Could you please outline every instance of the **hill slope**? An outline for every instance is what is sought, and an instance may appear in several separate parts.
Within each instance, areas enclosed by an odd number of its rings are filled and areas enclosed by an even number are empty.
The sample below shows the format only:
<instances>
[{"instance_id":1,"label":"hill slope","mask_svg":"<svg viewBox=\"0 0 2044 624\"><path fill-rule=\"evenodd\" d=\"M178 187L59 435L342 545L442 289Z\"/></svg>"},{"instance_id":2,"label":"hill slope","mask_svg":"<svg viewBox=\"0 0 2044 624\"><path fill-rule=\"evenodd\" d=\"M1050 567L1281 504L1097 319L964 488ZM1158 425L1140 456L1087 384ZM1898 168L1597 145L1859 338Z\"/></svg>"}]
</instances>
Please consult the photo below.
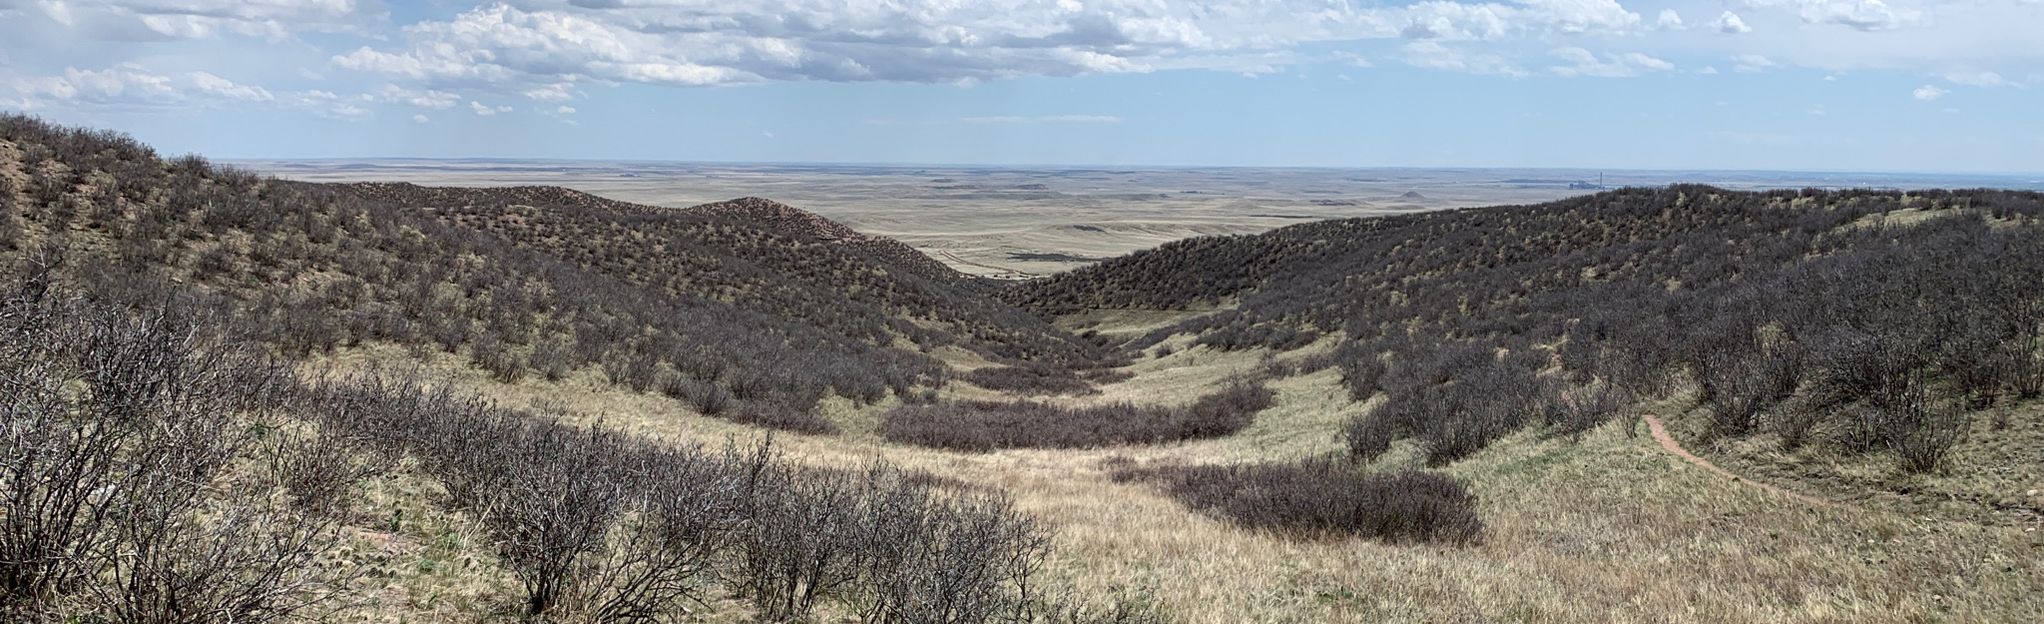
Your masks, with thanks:
<instances>
[{"instance_id":1,"label":"hill slope","mask_svg":"<svg viewBox=\"0 0 2044 624\"><path fill-rule=\"evenodd\" d=\"M633 205L559 188L435 189L403 184L325 185L269 180L215 167L196 157L166 160L119 134L57 128L29 118L0 118L0 250L13 255L60 248L98 296L131 302L198 296L287 353L301 354L366 342L387 342L459 352L508 381L536 372L554 379L582 367L600 368L612 381L642 389L660 387L709 409L723 410L732 402L770 402L800 414L827 392L864 401L942 384L949 370L926 352L950 344L994 357L1082 363L1098 356L1097 347L979 292L972 281L878 238L839 236L832 240L717 215Z\"/></svg>"},{"instance_id":2,"label":"hill slope","mask_svg":"<svg viewBox=\"0 0 2044 624\"><path fill-rule=\"evenodd\" d=\"M1357 458L1375 458L1401 439L1417 439L1435 464L1454 461L1528 425L1566 435L1623 415L1635 400L1687 396L1696 409L1683 428L1704 440L1759 440L1794 455L1841 458L1886 457L1905 474L1940 470L1988 416L2044 394L2044 194L1994 191L1740 193L1700 186L1615 191L1545 204L1302 224L1259 235L1187 240L1012 288L1003 297L1049 315L1104 309L1190 310L1191 318L1131 339L1126 346L1143 349L1178 335L1217 349L1293 349L1329 336L1333 351L1305 367L1339 366L1354 400L1384 395L1384 405L1352 420L1344 436ZM2025 517L2044 515L2017 492L2003 492L1981 505Z\"/></svg>"}]
</instances>

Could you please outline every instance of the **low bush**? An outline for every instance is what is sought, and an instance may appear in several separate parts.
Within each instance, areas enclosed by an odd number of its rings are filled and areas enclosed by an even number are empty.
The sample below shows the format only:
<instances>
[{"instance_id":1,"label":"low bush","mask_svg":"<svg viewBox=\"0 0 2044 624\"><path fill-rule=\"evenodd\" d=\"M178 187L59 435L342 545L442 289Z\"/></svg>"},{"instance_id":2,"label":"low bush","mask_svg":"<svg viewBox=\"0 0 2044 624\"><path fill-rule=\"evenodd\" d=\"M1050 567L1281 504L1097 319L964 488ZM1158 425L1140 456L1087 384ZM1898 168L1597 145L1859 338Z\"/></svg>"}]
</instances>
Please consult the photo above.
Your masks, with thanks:
<instances>
[{"instance_id":1,"label":"low bush","mask_svg":"<svg viewBox=\"0 0 2044 624\"><path fill-rule=\"evenodd\" d=\"M1353 535L1396 543L1470 543L1480 540L1484 526L1476 512L1476 498L1459 481L1437 473L1413 471L1368 475L1345 463L1315 460L1296 463L1265 463L1227 466L1207 465L1124 470L1115 474L1118 480L1154 481L1186 506L1218 515L1244 527L1306 536Z\"/></svg>"},{"instance_id":2,"label":"low bush","mask_svg":"<svg viewBox=\"0 0 2044 624\"><path fill-rule=\"evenodd\" d=\"M985 389L1026 394L1047 395L1081 395L1098 393L1091 383L1068 370L1042 366L1005 366L978 368L967 373L962 377L967 382Z\"/></svg>"},{"instance_id":3,"label":"low bush","mask_svg":"<svg viewBox=\"0 0 2044 624\"><path fill-rule=\"evenodd\" d=\"M1149 444L1218 437L1235 433L1252 422L1255 414L1271 405L1274 395L1260 384L1237 382L1186 407L1144 407L1123 403L1084 407L1070 407L1038 402L960 401L896 406L883 415L879 433L889 441L939 448L978 452L1009 448L1084 448L1131 444Z\"/></svg>"},{"instance_id":4,"label":"low bush","mask_svg":"<svg viewBox=\"0 0 2044 624\"><path fill-rule=\"evenodd\" d=\"M815 413L814 402L805 407L789 401L773 399L739 402L736 407L723 415L724 419L739 423L785 431L815 435L829 435L838 433L839 429L835 423Z\"/></svg>"}]
</instances>

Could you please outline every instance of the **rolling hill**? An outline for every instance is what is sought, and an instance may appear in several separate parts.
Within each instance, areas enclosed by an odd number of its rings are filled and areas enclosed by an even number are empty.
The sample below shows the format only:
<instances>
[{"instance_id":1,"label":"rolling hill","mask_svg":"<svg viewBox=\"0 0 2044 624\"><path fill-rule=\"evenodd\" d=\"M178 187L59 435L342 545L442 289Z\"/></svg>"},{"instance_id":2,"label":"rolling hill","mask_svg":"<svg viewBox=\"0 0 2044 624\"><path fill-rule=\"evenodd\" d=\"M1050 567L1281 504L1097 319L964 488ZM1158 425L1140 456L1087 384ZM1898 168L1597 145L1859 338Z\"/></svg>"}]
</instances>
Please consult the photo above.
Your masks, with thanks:
<instances>
[{"instance_id":1,"label":"rolling hill","mask_svg":"<svg viewBox=\"0 0 2044 624\"><path fill-rule=\"evenodd\" d=\"M315 184L257 177L193 157L165 158L126 136L0 115L0 571L0 618L12 621L668 621L1227 622L1250 621L2031 621L2043 616L2044 540L2044 293L2044 195L1986 190L1735 192L1699 185L1617 190L1556 202L1301 223L1260 234L1191 238L1040 279L1008 284L959 274L907 245L753 196L681 209L639 205L557 187L447 188L395 183Z\"/></svg>"}]
</instances>

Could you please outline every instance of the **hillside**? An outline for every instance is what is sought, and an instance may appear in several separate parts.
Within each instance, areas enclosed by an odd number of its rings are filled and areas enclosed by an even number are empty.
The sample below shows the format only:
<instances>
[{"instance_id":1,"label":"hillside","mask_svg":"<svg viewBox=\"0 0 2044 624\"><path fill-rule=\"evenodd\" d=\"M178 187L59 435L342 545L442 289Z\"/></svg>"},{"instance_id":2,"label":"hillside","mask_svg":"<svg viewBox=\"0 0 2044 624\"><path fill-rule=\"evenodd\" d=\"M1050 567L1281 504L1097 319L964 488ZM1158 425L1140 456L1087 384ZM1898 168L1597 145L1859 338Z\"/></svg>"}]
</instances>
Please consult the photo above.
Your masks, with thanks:
<instances>
[{"instance_id":1,"label":"hillside","mask_svg":"<svg viewBox=\"0 0 2044 624\"><path fill-rule=\"evenodd\" d=\"M2044 195L1996 191L1738 193L1699 186L1614 191L1546 204L1307 223L1259 235L1186 240L1009 289L1004 298L1048 315L1099 315L1102 310L1179 311L1180 320L1127 338L1126 348L1145 349L1174 338L1222 350L1289 350L1316 343L1329 350L1302 368L1338 367L1354 400L1383 396L1384 406L1353 419L1344 436L1356 458L1373 458L1403 439L1418 440L1436 465L1457 460L1529 425L1564 434L1596 427L1636 402L1670 395L1693 399L1696 418L1682 420L1696 441L1771 446L1819 483L1839 481L1822 463L1885 464L1913 474L1955 469L1946 463L1970 438L1999 435L1976 426L2038 397L2044 382L2044 339L2037 319L2044 306ZM2018 490L1977 497L1969 514L2016 522L2044 516L2044 507ZM1862 477L1852 496L1931 496L1920 482Z\"/></svg>"},{"instance_id":2,"label":"hillside","mask_svg":"<svg viewBox=\"0 0 2044 624\"><path fill-rule=\"evenodd\" d=\"M62 247L104 297L136 302L178 295L211 297L253 333L296 355L367 342L394 342L461 352L508 381L534 373L553 379L585 367L599 367L612 381L644 389L658 386L706 406L772 398L777 410L803 412L825 392L865 401L940 385L948 373L929 353L951 345L991 358L1083 363L1099 356L1097 347L977 292L974 282L887 242L865 237L829 241L723 217L633 205L557 188L433 189L408 185L316 185L267 180L209 166L198 158L164 160L122 136L49 127L28 119L8 118L0 170L9 181L0 244L9 253Z\"/></svg>"},{"instance_id":3,"label":"hillside","mask_svg":"<svg viewBox=\"0 0 2044 624\"><path fill-rule=\"evenodd\" d=\"M2044 617L2044 497L2044 195L1990 191L1740 193L1699 186L1620 190L1561 202L1305 223L1257 235L1189 239L1040 280L1004 285L963 276L902 245L767 199L747 198L681 209L630 204L558 187L440 188L401 184L313 184L254 177L192 157L165 159L125 136L0 115L0 576L0 620L215 622L861 621L874 622L1614 621L1643 622L2034 621Z\"/></svg>"}]
</instances>

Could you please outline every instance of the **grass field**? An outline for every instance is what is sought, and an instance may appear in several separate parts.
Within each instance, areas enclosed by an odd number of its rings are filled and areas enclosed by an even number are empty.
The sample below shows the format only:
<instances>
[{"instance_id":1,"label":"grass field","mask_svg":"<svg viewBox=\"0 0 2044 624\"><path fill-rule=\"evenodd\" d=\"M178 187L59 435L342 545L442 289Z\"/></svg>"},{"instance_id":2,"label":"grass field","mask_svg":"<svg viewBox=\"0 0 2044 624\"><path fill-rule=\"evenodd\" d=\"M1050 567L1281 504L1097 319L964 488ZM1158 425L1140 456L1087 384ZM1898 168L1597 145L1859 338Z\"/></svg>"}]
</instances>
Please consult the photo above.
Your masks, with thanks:
<instances>
[{"instance_id":1,"label":"grass field","mask_svg":"<svg viewBox=\"0 0 2044 624\"><path fill-rule=\"evenodd\" d=\"M1276 381L1277 404L1237 436L1181 444L1080 450L1020 450L967 454L891 445L870 433L879 407L829 403L824 411L845 426L845 436L776 436L792 457L817 465L854 466L879 460L1006 492L1057 530L1057 552L1048 576L1088 598L1141 598L1173 622L1395 621L1400 622L2015 622L2044 620L2044 531L2017 523L1982 523L1871 498L1840 508L1815 507L1718 476L1674 458L1630 422L1614 422L1573 441L1522 433L1445 469L1476 491L1487 530L1482 544L1468 547L1390 546L1363 540L1310 540L1246 531L1188 509L1146 485L1111 481L1113 467L1298 458L1338 453L1337 429L1349 415L1370 406L1349 401L1333 371ZM390 570L389 603L365 612L384 620L436 618L449 610L481 617L502 612L503 574L476 550L459 518L432 511L424 493L385 483L373 501L416 518L388 537L371 531ZM675 400L617 389L591 373L557 383L500 384L445 357L428 364L427 372L511 406L528 406L570 422L620 428L683 445L754 439L761 431L695 415ZM1262 360L1256 353L1223 354L1192 348L1130 367L1137 376L1083 400L1176 401ZM1982 443L1932 482L2005 484L2035 475L1983 482L1973 475L2006 450ZM343 353L325 363L345 371L405 359L399 349L370 348ZM1419 456L1408 449L1387 454L1372 469L1408 468ZM2038 410L2012 413L2011 426L2035 433ZM1683 402L1672 400L1642 408L1679 415ZM1734 469L1769 459L1731 454Z\"/></svg>"}]
</instances>

